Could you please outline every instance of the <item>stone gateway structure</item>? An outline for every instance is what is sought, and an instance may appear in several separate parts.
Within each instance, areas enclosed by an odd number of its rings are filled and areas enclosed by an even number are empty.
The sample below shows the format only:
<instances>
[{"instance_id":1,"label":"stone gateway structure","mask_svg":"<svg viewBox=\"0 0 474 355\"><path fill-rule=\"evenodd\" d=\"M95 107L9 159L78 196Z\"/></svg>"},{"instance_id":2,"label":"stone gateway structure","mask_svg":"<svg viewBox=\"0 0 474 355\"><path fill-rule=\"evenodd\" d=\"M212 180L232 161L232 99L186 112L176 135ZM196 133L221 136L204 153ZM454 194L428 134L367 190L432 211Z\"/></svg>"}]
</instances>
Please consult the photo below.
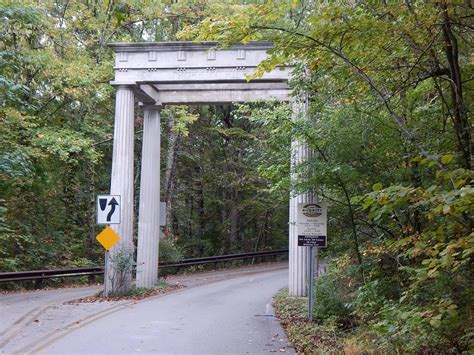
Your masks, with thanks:
<instances>
[{"instance_id":1,"label":"stone gateway structure","mask_svg":"<svg viewBox=\"0 0 474 355\"><path fill-rule=\"evenodd\" d=\"M116 89L115 120L110 194L121 196L122 206L121 224L111 226L122 239L106 257L105 294L128 289L131 284L131 269L118 267L121 258L133 256L133 195L134 191L133 166L134 138L134 109L136 104L142 106L144 114L143 139L138 220L138 234L136 283L138 287L152 287L158 280L158 255L160 228L159 224L160 192L160 109L167 104L180 105L221 104L262 100L293 101L294 117L303 116L307 109L306 103L292 98L288 83L293 67L282 67L265 74L262 78L247 81L247 76L253 74L261 61L268 57L267 50L272 48L272 43L253 43L228 47L224 49L218 47L216 43L175 42L157 43L118 43L110 44L116 55L115 68L115 79L111 83ZM301 202L314 202L311 193L290 197L289 230L289 294L296 296L306 296L306 286L308 254L307 248L297 247L296 218L297 204ZM310 152L304 143L294 141L292 145L292 166L309 159Z\"/></svg>"}]
</instances>

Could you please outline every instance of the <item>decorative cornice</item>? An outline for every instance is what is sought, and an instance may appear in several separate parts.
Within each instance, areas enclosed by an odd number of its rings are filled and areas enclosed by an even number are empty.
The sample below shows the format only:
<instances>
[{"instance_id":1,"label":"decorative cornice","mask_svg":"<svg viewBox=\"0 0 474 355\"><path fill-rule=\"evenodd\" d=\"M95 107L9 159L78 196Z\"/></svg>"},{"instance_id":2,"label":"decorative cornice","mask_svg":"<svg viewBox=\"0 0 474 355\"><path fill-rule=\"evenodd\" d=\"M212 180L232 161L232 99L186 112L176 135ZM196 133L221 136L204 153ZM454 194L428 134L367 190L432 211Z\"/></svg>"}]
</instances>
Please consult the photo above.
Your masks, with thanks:
<instances>
[{"instance_id":1,"label":"decorative cornice","mask_svg":"<svg viewBox=\"0 0 474 355\"><path fill-rule=\"evenodd\" d=\"M198 51L214 49L221 50L268 50L273 48L274 46L272 42L250 42L246 44L236 44L226 47L222 47L216 42L201 42L179 41L174 42L151 42L129 43L109 43L108 46L115 52L133 52L154 51L158 52L169 51Z\"/></svg>"}]
</instances>

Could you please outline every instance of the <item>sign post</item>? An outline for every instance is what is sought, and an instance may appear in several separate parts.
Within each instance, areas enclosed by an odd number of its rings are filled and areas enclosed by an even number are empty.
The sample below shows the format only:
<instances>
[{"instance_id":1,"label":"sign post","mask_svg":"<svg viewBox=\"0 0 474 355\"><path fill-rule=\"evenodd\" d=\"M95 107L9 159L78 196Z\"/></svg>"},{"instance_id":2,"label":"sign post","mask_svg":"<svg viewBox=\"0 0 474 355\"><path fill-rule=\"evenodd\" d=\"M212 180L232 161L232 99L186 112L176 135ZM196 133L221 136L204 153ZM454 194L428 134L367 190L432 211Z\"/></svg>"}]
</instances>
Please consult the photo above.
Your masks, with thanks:
<instances>
[{"instance_id":1,"label":"sign post","mask_svg":"<svg viewBox=\"0 0 474 355\"><path fill-rule=\"evenodd\" d=\"M309 247L308 270L308 320L312 321L314 298L314 278L315 274L314 269L314 262L318 254L318 247L324 248L327 247L327 206L322 203L311 203L307 204L303 203L298 203L298 222L297 226L298 238L298 246L305 247ZM320 263L316 262L316 266Z\"/></svg>"},{"instance_id":2,"label":"sign post","mask_svg":"<svg viewBox=\"0 0 474 355\"><path fill-rule=\"evenodd\" d=\"M313 306L314 300L313 302L314 294L314 284L313 286L314 280L314 248L313 246L309 246L308 269L308 285L309 289L308 296L308 321L312 321L313 310Z\"/></svg>"},{"instance_id":3,"label":"sign post","mask_svg":"<svg viewBox=\"0 0 474 355\"><path fill-rule=\"evenodd\" d=\"M120 224L121 212L121 197L118 195L97 195L96 217L97 224L102 225ZM120 236L117 235L113 229L108 226L100 233L96 237L97 241L104 247L105 251L104 283L104 295L107 296L112 291L108 289L108 283L106 279L108 277L109 261L109 250L120 240Z\"/></svg>"},{"instance_id":4,"label":"sign post","mask_svg":"<svg viewBox=\"0 0 474 355\"><path fill-rule=\"evenodd\" d=\"M108 283L106 279L108 277L109 267L109 261L108 263L109 255L109 251L107 248L105 251L105 257L104 274L104 278L103 282L104 284L104 294L102 294L106 297L109 295L112 290L109 289Z\"/></svg>"}]
</instances>

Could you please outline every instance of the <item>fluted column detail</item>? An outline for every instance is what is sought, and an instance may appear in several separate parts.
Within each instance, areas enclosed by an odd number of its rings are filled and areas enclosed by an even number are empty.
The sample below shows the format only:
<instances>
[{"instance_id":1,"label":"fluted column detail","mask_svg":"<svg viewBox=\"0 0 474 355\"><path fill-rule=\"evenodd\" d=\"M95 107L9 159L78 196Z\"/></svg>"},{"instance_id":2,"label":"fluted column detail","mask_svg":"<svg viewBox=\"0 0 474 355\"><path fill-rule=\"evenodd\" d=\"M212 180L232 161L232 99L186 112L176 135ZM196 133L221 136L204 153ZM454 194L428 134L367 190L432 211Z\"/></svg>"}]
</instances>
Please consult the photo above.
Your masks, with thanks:
<instances>
[{"instance_id":1,"label":"fluted column detail","mask_svg":"<svg viewBox=\"0 0 474 355\"><path fill-rule=\"evenodd\" d=\"M302 297L307 295L307 276L308 266L309 248L303 247L298 247L297 226L297 211L298 203L309 203L314 202L314 195L311 193L306 193L295 195L292 193L290 197L289 210L289 295ZM298 179L298 175L295 171L296 166L311 159L311 151L305 142L294 140L291 145L291 176L293 183ZM307 102L293 102L293 110L294 120L302 119L306 119L307 107Z\"/></svg>"},{"instance_id":2,"label":"fluted column detail","mask_svg":"<svg viewBox=\"0 0 474 355\"><path fill-rule=\"evenodd\" d=\"M158 282L158 262L159 248L160 226L159 215L160 217L160 115L159 110L155 107L145 107L144 112L143 140L140 188L140 197L138 229L137 262L137 268L136 283L137 287L152 287Z\"/></svg>"},{"instance_id":3,"label":"fluted column detail","mask_svg":"<svg viewBox=\"0 0 474 355\"><path fill-rule=\"evenodd\" d=\"M105 286L105 294L107 294L127 291L131 285L131 276L134 252L133 241L133 193L134 189L133 178L134 148L134 95L131 87L125 86L117 86L116 93L115 116L113 150L110 195L119 195L121 200L121 223L111 226L121 239L107 254L106 267L106 273L104 282Z\"/></svg>"}]
</instances>

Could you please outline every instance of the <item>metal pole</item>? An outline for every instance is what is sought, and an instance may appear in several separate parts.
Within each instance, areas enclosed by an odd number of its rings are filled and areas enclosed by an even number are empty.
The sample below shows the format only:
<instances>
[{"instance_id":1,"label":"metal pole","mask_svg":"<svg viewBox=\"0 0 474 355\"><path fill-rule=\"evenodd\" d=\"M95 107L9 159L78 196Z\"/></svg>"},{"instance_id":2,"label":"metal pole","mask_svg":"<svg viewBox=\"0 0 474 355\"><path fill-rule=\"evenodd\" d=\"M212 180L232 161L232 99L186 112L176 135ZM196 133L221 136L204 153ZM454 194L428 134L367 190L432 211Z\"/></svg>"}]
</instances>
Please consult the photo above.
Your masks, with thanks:
<instances>
[{"instance_id":1,"label":"metal pole","mask_svg":"<svg viewBox=\"0 0 474 355\"><path fill-rule=\"evenodd\" d=\"M111 284L108 283L106 279L110 275L108 274L110 266L109 263L110 263L109 256L109 250L106 250L105 252L105 256L104 275L104 281L103 279L104 285L104 296L107 297L108 297L111 292Z\"/></svg>"},{"instance_id":2,"label":"metal pole","mask_svg":"<svg viewBox=\"0 0 474 355\"><path fill-rule=\"evenodd\" d=\"M309 273L308 282L308 288L309 286L308 295L308 320L312 322L313 312L313 292L314 270L314 261L313 246L309 246L308 269L308 275Z\"/></svg>"},{"instance_id":3,"label":"metal pole","mask_svg":"<svg viewBox=\"0 0 474 355\"><path fill-rule=\"evenodd\" d=\"M315 272L315 277L318 278L319 276L319 264L318 251L318 247L315 247L315 261L316 265Z\"/></svg>"},{"instance_id":4,"label":"metal pole","mask_svg":"<svg viewBox=\"0 0 474 355\"><path fill-rule=\"evenodd\" d=\"M313 281L314 285L312 290L313 294L314 294L316 289L317 287L317 279L319 276L319 263L318 252L318 248L316 245L314 252L313 260L314 258L315 260L316 267L315 269L315 273L316 277L315 277L313 272L313 280L315 279L316 278L316 281ZM313 300L316 296L314 295L313 298ZM314 301L313 302L314 304Z\"/></svg>"}]
</instances>

